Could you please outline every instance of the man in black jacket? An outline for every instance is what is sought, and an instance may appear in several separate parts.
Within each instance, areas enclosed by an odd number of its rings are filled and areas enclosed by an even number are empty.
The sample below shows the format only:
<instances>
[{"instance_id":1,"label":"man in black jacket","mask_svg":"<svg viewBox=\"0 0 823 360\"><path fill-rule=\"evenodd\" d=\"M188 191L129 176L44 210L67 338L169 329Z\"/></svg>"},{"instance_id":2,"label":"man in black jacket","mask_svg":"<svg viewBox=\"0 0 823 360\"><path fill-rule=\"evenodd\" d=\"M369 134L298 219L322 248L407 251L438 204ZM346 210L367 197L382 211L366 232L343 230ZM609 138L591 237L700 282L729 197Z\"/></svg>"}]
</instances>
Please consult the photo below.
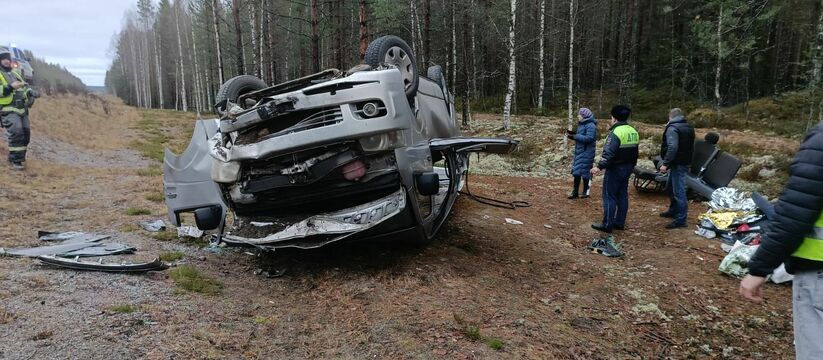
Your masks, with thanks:
<instances>
[{"instance_id":1,"label":"man in black jacket","mask_svg":"<svg viewBox=\"0 0 823 360\"><path fill-rule=\"evenodd\" d=\"M768 228L757 251L748 264L749 274L741 282L739 290L740 294L747 299L758 302L762 301L761 287L769 274L782 263L786 264L787 271L795 275L793 282L793 315L796 355L798 359L823 359L823 123L820 123L807 135L790 167L790 177L775 207L773 219L769 219Z\"/></svg>"},{"instance_id":2,"label":"man in black jacket","mask_svg":"<svg viewBox=\"0 0 823 360\"><path fill-rule=\"evenodd\" d=\"M667 191L670 197L670 204L668 210L660 214L661 217L673 218L672 222L666 225L667 229L686 227L686 222L688 210L688 204L686 194L686 175L692 160L695 134L693 127L685 121L685 117L681 109L675 108L669 111L669 120L664 131L664 138L661 145L662 166L658 169L662 173L669 173Z\"/></svg>"},{"instance_id":3,"label":"man in black jacket","mask_svg":"<svg viewBox=\"0 0 823 360\"><path fill-rule=\"evenodd\" d=\"M624 230L625 222L628 211L628 188L629 178L637 161L638 155L639 135L637 131L627 123L631 111L627 106L617 105L611 110L611 127L604 146L600 162L590 172L596 176L600 171L605 170L602 193L603 211L603 219L601 223L590 225L596 230L610 233L613 229Z\"/></svg>"}]
</instances>

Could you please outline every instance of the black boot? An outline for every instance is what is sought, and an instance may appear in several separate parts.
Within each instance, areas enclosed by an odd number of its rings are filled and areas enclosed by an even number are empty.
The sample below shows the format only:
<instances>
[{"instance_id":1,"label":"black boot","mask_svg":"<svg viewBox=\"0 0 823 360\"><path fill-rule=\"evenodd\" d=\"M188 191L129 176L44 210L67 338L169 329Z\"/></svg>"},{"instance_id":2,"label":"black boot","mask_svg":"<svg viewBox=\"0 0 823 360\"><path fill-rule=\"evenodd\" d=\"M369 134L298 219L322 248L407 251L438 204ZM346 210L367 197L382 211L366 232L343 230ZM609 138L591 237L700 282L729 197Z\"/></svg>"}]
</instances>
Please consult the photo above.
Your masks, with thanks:
<instances>
[{"instance_id":1,"label":"black boot","mask_svg":"<svg viewBox=\"0 0 823 360\"><path fill-rule=\"evenodd\" d=\"M577 199L579 196L577 190L573 190L575 191L570 192L567 198L570 199Z\"/></svg>"}]
</instances>

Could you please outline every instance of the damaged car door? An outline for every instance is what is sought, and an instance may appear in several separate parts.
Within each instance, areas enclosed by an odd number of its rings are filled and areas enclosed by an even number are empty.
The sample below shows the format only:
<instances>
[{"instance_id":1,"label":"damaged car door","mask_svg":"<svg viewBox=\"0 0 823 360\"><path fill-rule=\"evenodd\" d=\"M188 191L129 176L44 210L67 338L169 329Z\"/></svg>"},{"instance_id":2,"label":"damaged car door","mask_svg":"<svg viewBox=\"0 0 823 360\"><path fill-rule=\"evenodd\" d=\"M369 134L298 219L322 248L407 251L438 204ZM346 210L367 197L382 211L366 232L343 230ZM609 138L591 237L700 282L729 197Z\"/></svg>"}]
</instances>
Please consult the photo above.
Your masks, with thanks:
<instances>
[{"instance_id":1,"label":"damaged car door","mask_svg":"<svg viewBox=\"0 0 823 360\"><path fill-rule=\"evenodd\" d=\"M213 181L211 173L213 164L213 160L209 149L209 141L218 131L218 122L214 120L197 120L195 126L190 144L184 152L178 156L166 148L164 155L164 166L163 171L165 200L168 210L168 216L171 223L176 226L181 225L180 214L186 212L194 212L197 225L202 229L212 229L217 227L225 218L227 206L217 183Z\"/></svg>"}]
</instances>

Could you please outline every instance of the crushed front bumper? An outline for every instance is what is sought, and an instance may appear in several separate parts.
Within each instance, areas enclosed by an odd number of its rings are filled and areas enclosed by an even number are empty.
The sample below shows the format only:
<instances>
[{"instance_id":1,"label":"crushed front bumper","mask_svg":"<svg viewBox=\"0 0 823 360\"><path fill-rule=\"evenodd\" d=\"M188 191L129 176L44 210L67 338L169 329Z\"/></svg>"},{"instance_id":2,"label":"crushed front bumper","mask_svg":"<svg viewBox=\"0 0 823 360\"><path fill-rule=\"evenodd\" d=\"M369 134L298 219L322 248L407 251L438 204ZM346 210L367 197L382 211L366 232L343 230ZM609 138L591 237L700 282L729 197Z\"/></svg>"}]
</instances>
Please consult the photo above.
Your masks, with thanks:
<instances>
[{"instance_id":1,"label":"crushed front bumper","mask_svg":"<svg viewBox=\"0 0 823 360\"><path fill-rule=\"evenodd\" d=\"M317 248L369 229L401 213L406 207L406 194L402 187L393 193L383 198L353 207L333 212L310 216L302 220L291 224L280 230L261 238L251 238L228 234L222 238L226 243L238 245L247 245L272 248L285 248L290 247L304 249Z\"/></svg>"}]
</instances>

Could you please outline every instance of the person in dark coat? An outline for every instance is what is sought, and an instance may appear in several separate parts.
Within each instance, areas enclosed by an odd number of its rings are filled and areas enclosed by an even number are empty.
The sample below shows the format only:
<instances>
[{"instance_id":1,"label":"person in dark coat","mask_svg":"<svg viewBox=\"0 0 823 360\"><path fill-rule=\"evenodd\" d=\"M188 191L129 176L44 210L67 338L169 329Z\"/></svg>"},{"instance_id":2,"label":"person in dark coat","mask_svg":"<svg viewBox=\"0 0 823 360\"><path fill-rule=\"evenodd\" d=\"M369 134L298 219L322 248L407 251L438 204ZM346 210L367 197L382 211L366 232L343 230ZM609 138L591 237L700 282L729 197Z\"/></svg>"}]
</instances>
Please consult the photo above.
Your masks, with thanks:
<instances>
[{"instance_id":1,"label":"person in dark coat","mask_svg":"<svg viewBox=\"0 0 823 360\"><path fill-rule=\"evenodd\" d=\"M669 173L668 179L667 192L670 198L670 204L668 210L660 214L661 217L673 218L672 222L666 225L667 229L686 227L688 208L686 192L686 175L692 162L695 134L693 127L686 120L683 111L678 108L672 108L669 113L669 120L666 126L660 152L662 164L658 170L662 173Z\"/></svg>"},{"instance_id":2,"label":"person in dark coat","mask_svg":"<svg viewBox=\"0 0 823 360\"><path fill-rule=\"evenodd\" d=\"M790 176L774 209L774 215L769 220L766 232L762 238L761 244L747 265L750 273L740 283L739 292L744 298L757 302L763 302L761 286L766 282L766 277L784 262L788 273L793 273L793 310L794 338L797 359L823 359L823 285L823 121L809 132L790 166Z\"/></svg>"},{"instance_id":3,"label":"person in dark coat","mask_svg":"<svg viewBox=\"0 0 823 360\"><path fill-rule=\"evenodd\" d=\"M589 197L589 182L591 178L591 171L594 162L597 134L596 120L591 110L587 108L580 108L578 114L578 126L576 132L567 134L568 138L575 141L574 157L571 171L574 181L573 189L567 198L572 199ZM583 187L582 192L578 192L582 180Z\"/></svg>"},{"instance_id":4,"label":"person in dark coat","mask_svg":"<svg viewBox=\"0 0 823 360\"><path fill-rule=\"evenodd\" d=\"M637 161L638 156L639 134L628 122L631 112L630 108L622 105L616 105L611 112L611 127L603 148L600 162L590 171L594 176L605 170L602 193L603 211L603 219L601 223L591 225L596 230L609 233L614 229L623 230L628 211L628 188L629 178Z\"/></svg>"}]
</instances>

